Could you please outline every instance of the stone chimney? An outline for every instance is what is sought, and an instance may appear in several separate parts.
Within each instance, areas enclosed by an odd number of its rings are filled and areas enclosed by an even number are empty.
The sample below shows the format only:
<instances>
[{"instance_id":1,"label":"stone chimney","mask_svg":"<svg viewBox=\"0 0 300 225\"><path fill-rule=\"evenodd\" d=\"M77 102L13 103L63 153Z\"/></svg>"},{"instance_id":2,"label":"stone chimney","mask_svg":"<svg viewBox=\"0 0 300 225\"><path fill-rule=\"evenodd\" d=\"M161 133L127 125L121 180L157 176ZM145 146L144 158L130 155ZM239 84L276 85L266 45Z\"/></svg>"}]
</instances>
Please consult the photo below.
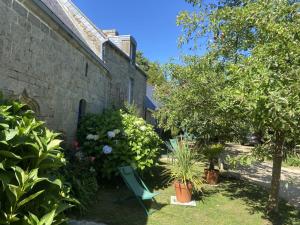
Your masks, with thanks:
<instances>
[{"instance_id":1,"label":"stone chimney","mask_svg":"<svg viewBox=\"0 0 300 225\"><path fill-rule=\"evenodd\" d=\"M133 37L129 35L119 35L118 31L115 29L111 29L109 30L102 30L111 42L113 43L123 51L131 60L133 64L135 64L136 52L137 43Z\"/></svg>"},{"instance_id":2,"label":"stone chimney","mask_svg":"<svg viewBox=\"0 0 300 225\"><path fill-rule=\"evenodd\" d=\"M106 35L108 36L106 37L112 37L120 35L119 34L117 30L115 29L111 29L109 30L102 30L102 32Z\"/></svg>"}]
</instances>

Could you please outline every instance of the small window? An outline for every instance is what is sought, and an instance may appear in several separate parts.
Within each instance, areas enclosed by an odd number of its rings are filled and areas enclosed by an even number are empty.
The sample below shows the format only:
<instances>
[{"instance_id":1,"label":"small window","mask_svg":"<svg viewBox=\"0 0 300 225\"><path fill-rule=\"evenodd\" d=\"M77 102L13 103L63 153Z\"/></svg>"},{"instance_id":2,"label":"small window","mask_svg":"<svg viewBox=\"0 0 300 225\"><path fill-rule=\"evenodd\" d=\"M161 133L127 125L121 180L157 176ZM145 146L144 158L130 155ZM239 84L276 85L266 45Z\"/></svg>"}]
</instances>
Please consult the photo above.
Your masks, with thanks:
<instances>
[{"instance_id":1,"label":"small window","mask_svg":"<svg viewBox=\"0 0 300 225\"><path fill-rule=\"evenodd\" d=\"M88 67L89 67L88 63L86 63L85 70L85 75L87 78L88 74Z\"/></svg>"},{"instance_id":2,"label":"small window","mask_svg":"<svg viewBox=\"0 0 300 225\"><path fill-rule=\"evenodd\" d=\"M129 80L128 91L128 103L132 104L133 102L133 93L134 85L134 81L131 77Z\"/></svg>"},{"instance_id":3,"label":"small window","mask_svg":"<svg viewBox=\"0 0 300 225\"><path fill-rule=\"evenodd\" d=\"M80 122L85 115L86 109L86 101L83 99L82 98L79 102L79 106L78 115L77 127L79 127Z\"/></svg>"}]
</instances>

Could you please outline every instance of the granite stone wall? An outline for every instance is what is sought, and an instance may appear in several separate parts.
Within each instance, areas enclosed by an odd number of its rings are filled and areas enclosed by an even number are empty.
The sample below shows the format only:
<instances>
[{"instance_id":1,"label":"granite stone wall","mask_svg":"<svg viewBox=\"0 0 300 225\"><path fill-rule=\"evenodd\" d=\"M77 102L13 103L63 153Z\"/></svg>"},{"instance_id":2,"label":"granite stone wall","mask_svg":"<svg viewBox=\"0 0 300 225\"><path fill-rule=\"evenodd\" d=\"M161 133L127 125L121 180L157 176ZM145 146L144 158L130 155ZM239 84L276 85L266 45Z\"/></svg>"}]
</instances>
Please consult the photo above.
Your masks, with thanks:
<instances>
[{"instance_id":1,"label":"granite stone wall","mask_svg":"<svg viewBox=\"0 0 300 225\"><path fill-rule=\"evenodd\" d=\"M36 110L40 119L45 120L49 127L58 131L62 132L65 136L67 143L71 143L74 137L76 131L79 111L79 103L82 98L86 101L86 112L100 112L106 107L110 107L110 89L111 77L106 69L94 61L77 46L72 42L66 39L67 35L48 18L35 8L28 8L15 0L0 0L0 89L6 97L18 98L28 103Z\"/></svg>"},{"instance_id":2,"label":"granite stone wall","mask_svg":"<svg viewBox=\"0 0 300 225\"><path fill-rule=\"evenodd\" d=\"M14 0L0 0L0 90L6 97L19 99L28 104L36 111L39 118L45 121L50 128L63 133L67 144L73 142L76 132L79 113L79 102L83 99L86 103L85 112L98 113L109 107L121 107L128 98L130 78L133 82L133 102L137 105L142 116L144 116L144 101L146 93L146 77L144 73L131 63L130 59L115 46L108 42L102 46L104 63L100 63L86 51L67 32L45 13L29 0L18 1Z\"/></svg>"},{"instance_id":3,"label":"granite stone wall","mask_svg":"<svg viewBox=\"0 0 300 225\"><path fill-rule=\"evenodd\" d=\"M136 65L132 64L129 57L125 53L121 53L119 49L115 46L109 42L105 42L103 48L103 59L110 72L112 78L111 81L111 102L113 106L119 107L125 102L123 101L128 101L130 78L133 82L133 87L132 94L133 99L132 103L136 105L142 117L146 116L145 115L145 111L144 102L146 94L146 86L147 80L146 76Z\"/></svg>"}]
</instances>

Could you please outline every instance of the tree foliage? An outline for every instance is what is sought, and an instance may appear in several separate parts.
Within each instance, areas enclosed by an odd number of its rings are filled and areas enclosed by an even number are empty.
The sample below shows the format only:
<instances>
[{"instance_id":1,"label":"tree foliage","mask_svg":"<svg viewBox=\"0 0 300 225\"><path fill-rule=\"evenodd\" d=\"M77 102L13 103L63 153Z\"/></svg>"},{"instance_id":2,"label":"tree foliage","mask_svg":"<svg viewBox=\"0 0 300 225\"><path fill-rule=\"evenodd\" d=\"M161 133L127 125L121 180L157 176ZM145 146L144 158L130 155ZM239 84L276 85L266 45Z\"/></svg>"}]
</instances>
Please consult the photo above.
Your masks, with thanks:
<instances>
[{"instance_id":1,"label":"tree foliage","mask_svg":"<svg viewBox=\"0 0 300 225\"><path fill-rule=\"evenodd\" d=\"M200 37L207 36L208 55L204 56L197 65L190 59L187 66L177 68L172 70L172 79L168 86L162 86L159 95L165 106L158 116L171 124L188 124L194 131L198 127L200 135L205 131L211 134L210 128L220 134L220 131L213 125L220 125L234 134L238 127L252 127L263 135L265 139L265 145L262 151L264 155L273 155L273 171L271 188L268 207L270 211L277 211L281 165L283 157L299 142L300 110L299 106L300 90L300 24L299 3L286 0L243 0L239 1L229 0L219 1L215 4L207 4L203 1L197 0L186 0L194 6L193 12L183 11L178 15L177 22L185 31L180 40L181 44L193 41L197 44Z\"/></svg>"},{"instance_id":2,"label":"tree foliage","mask_svg":"<svg viewBox=\"0 0 300 225\"><path fill-rule=\"evenodd\" d=\"M161 85L156 88L156 93L158 100L162 105L159 111L157 111L156 116L160 120L160 125L167 130L175 127L189 132L195 134L198 138L207 143L227 140L235 127L230 125L224 109L222 99L222 91L225 87L226 82L225 75L221 73L223 67L218 63L214 63L209 55L201 58L197 57L185 57L184 61L184 65L170 64L168 66L170 77L169 81Z\"/></svg>"},{"instance_id":3,"label":"tree foliage","mask_svg":"<svg viewBox=\"0 0 300 225\"><path fill-rule=\"evenodd\" d=\"M137 52L136 61L138 65L148 76L148 83L152 85L161 85L165 80L165 79L162 67L158 62L152 62L145 57L142 52L139 51Z\"/></svg>"}]
</instances>

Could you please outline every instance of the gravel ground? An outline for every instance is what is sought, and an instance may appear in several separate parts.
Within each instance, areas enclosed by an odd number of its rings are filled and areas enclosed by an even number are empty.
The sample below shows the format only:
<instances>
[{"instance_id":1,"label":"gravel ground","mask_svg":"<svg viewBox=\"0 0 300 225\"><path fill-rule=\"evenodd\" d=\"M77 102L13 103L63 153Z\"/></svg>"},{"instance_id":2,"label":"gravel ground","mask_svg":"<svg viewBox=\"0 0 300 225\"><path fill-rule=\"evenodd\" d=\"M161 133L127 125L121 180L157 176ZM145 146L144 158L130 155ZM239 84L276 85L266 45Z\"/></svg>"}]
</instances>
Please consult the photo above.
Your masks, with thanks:
<instances>
[{"instance_id":1,"label":"gravel ground","mask_svg":"<svg viewBox=\"0 0 300 225\"><path fill-rule=\"evenodd\" d=\"M282 167L281 178L280 196L291 204L300 209L300 168L288 168ZM272 174L272 164L268 162L261 163L256 163L250 166L246 166L240 167L233 171L243 178L247 179L261 185L266 187L270 187L271 180ZM252 148L250 147L233 144L229 144L228 149L233 152L240 154L247 153Z\"/></svg>"}]
</instances>

